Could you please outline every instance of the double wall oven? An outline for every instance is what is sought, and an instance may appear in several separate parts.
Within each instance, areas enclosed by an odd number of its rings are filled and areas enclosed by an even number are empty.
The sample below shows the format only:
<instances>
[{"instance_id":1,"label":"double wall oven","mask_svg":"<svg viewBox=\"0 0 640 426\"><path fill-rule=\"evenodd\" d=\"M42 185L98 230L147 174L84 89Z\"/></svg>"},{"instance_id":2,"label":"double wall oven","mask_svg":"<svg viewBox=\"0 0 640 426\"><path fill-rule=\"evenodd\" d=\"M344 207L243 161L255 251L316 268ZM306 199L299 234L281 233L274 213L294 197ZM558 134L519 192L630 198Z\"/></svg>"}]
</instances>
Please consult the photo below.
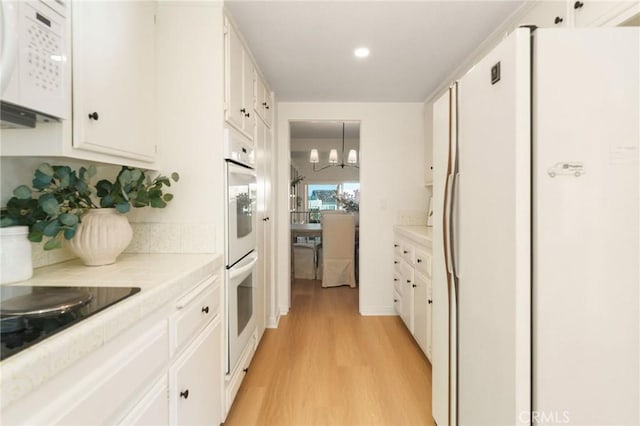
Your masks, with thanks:
<instances>
[{"instance_id":1,"label":"double wall oven","mask_svg":"<svg viewBox=\"0 0 640 426\"><path fill-rule=\"evenodd\" d=\"M235 369L241 354L245 349L255 328L255 309L256 265L257 261L256 244L256 172L254 166L254 149L251 143L231 129L226 127L225 132L226 194L225 235L226 291L227 345L227 373L232 373Z\"/></svg>"}]
</instances>

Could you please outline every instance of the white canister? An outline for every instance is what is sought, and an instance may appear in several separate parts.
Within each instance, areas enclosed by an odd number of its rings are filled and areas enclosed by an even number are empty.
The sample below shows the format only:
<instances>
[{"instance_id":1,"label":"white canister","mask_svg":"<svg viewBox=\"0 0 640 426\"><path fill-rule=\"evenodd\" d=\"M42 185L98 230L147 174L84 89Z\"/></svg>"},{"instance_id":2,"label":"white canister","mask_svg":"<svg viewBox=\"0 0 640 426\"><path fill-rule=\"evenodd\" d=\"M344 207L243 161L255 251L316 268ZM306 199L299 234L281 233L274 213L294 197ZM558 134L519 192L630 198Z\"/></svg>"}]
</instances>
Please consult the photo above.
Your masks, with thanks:
<instances>
[{"instance_id":1,"label":"white canister","mask_svg":"<svg viewBox=\"0 0 640 426\"><path fill-rule=\"evenodd\" d=\"M15 226L0 228L0 256L1 260L0 279L0 283L4 284L27 280L32 277L33 273L31 244L27 237L29 230L27 226Z\"/></svg>"}]
</instances>

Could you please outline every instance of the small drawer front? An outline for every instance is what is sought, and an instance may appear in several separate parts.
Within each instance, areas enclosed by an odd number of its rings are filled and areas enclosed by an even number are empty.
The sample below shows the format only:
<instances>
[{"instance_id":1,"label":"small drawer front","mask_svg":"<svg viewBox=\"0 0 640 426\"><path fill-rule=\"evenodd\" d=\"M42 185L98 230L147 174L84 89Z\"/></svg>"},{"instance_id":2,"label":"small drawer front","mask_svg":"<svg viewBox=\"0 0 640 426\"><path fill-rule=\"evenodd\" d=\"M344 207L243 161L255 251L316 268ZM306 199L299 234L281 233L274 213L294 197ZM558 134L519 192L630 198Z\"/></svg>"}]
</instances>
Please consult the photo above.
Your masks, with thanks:
<instances>
[{"instance_id":1,"label":"small drawer front","mask_svg":"<svg viewBox=\"0 0 640 426\"><path fill-rule=\"evenodd\" d=\"M408 243L404 243L400 246L402 250L401 255L404 260L411 265L413 265L415 261L415 250L414 246Z\"/></svg>"},{"instance_id":2,"label":"small drawer front","mask_svg":"<svg viewBox=\"0 0 640 426\"><path fill-rule=\"evenodd\" d=\"M393 294L394 307L395 311L398 315L400 315L402 311L402 300L400 294L396 291L394 291Z\"/></svg>"},{"instance_id":3,"label":"small drawer front","mask_svg":"<svg viewBox=\"0 0 640 426\"><path fill-rule=\"evenodd\" d=\"M394 286L395 291L400 293L402 288L401 285L402 285L402 281L401 274L398 272L394 272L393 278Z\"/></svg>"},{"instance_id":4,"label":"small drawer front","mask_svg":"<svg viewBox=\"0 0 640 426\"><path fill-rule=\"evenodd\" d=\"M394 240L394 255L399 256L402 254L401 244L399 240L395 239L397 240Z\"/></svg>"},{"instance_id":5,"label":"small drawer front","mask_svg":"<svg viewBox=\"0 0 640 426\"><path fill-rule=\"evenodd\" d=\"M405 262L402 262L401 267L401 282L403 286L403 287L410 286L414 281L414 270L412 266Z\"/></svg>"},{"instance_id":6,"label":"small drawer front","mask_svg":"<svg viewBox=\"0 0 640 426\"><path fill-rule=\"evenodd\" d=\"M213 319L218 314L220 307L220 295L219 286L216 281L211 281L202 289L196 290L198 293L194 298L184 305L179 301L177 306L178 310L171 319L172 343L172 353L181 350L184 345L201 329Z\"/></svg>"},{"instance_id":7,"label":"small drawer front","mask_svg":"<svg viewBox=\"0 0 640 426\"><path fill-rule=\"evenodd\" d=\"M432 273L432 257L430 253L422 250L416 250L415 257L416 255L416 262L415 266L418 271L427 277L431 277Z\"/></svg>"}]
</instances>

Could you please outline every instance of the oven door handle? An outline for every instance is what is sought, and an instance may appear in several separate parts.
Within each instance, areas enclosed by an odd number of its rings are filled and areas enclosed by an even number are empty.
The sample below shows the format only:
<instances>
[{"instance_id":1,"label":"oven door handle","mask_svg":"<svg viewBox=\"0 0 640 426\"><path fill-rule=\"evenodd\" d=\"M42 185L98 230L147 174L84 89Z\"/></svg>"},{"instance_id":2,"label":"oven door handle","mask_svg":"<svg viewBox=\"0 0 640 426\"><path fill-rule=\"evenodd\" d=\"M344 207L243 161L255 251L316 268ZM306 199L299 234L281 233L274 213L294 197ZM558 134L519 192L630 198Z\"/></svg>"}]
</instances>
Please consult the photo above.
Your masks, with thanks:
<instances>
[{"instance_id":1,"label":"oven door handle","mask_svg":"<svg viewBox=\"0 0 640 426\"><path fill-rule=\"evenodd\" d=\"M247 259L250 259L249 263L240 267L236 268L237 267L232 267L229 271L229 278L234 279L244 274L250 270L254 267L257 261L258 257L255 252L247 256Z\"/></svg>"}]
</instances>

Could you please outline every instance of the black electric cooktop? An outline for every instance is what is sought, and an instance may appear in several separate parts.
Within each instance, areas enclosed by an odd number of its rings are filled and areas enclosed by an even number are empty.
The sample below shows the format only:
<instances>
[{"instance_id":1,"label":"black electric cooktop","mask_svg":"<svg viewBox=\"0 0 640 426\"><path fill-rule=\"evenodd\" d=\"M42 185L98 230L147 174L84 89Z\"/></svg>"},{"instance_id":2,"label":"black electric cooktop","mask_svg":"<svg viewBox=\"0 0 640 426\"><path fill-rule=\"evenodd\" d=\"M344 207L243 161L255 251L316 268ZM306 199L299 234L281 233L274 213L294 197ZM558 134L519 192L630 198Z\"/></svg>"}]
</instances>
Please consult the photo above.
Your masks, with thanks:
<instances>
[{"instance_id":1,"label":"black electric cooktop","mask_svg":"<svg viewBox=\"0 0 640 426\"><path fill-rule=\"evenodd\" d=\"M0 286L0 361L41 341L140 291L138 287L60 287L38 286Z\"/></svg>"}]
</instances>

